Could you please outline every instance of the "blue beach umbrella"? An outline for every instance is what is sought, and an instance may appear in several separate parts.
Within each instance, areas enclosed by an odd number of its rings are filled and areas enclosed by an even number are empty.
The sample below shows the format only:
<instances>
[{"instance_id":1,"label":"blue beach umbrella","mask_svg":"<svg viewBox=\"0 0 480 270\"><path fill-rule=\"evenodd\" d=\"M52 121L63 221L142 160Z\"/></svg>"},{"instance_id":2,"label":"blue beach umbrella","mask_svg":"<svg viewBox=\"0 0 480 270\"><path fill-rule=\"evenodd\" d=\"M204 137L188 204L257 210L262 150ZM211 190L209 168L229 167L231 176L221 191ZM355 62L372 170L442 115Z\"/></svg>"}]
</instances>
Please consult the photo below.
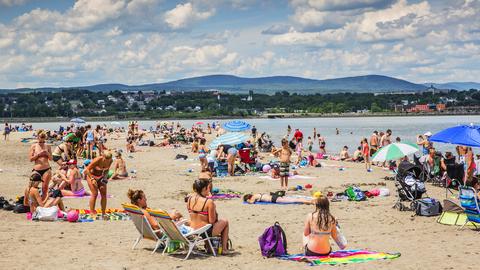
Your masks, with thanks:
<instances>
[{"instance_id":1,"label":"blue beach umbrella","mask_svg":"<svg viewBox=\"0 0 480 270\"><path fill-rule=\"evenodd\" d=\"M225 134L220 136L211 142L210 147L212 149L216 149L219 145L223 144L228 145L234 145L239 144L248 140L249 137L247 135L240 133L227 133Z\"/></svg>"},{"instance_id":2,"label":"blue beach umbrella","mask_svg":"<svg viewBox=\"0 0 480 270\"><path fill-rule=\"evenodd\" d=\"M228 122L224 124L223 123L223 128L228 131L233 132L241 132L247 130L249 130L251 127L252 126L248 123L244 121L239 120L235 120L233 121Z\"/></svg>"},{"instance_id":3,"label":"blue beach umbrella","mask_svg":"<svg viewBox=\"0 0 480 270\"><path fill-rule=\"evenodd\" d=\"M85 120L84 120L80 118L74 118L69 121L76 124L82 124L86 123Z\"/></svg>"},{"instance_id":4,"label":"blue beach umbrella","mask_svg":"<svg viewBox=\"0 0 480 270\"><path fill-rule=\"evenodd\" d=\"M474 147L480 147L480 126L471 124L469 125L461 125L445 129L433 135L429 139L430 141L437 142L459 145Z\"/></svg>"}]
</instances>

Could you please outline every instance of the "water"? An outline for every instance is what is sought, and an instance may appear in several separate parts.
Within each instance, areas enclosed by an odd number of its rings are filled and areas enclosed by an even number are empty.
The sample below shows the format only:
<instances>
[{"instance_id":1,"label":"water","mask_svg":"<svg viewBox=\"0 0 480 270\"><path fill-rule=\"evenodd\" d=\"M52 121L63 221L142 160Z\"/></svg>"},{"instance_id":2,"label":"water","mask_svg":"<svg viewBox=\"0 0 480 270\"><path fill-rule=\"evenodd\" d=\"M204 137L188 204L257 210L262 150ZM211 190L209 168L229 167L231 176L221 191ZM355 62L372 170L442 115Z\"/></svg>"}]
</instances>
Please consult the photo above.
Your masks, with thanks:
<instances>
[{"instance_id":1,"label":"water","mask_svg":"<svg viewBox=\"0 0 480 270\"><path fill-rule=\"evenodd\" d=\"M398 136L403 141L415 142L417 134L423 134L428 131L434 133L449 127L461 124L469 124L471 123L480 124L480 115L476 116L426 116L404 117L366 117L344 118L290 118L268 119L251 119L245 120L251 124L255 125L259 133L266 132L270 135L276 145L280 145L280 141L286 134L288 125L292 126L292 134L295 128L299 128L304 133L304 137L313 136L313 127L326 139L326 148L329 153L338 153L344 145L348 145L351 153L360 144L360 140L364 137L369 138L374 130L380 131L384 131L388 129L392 129L392 142ZM65 126L70 123L33 123L34 129L57 129L61 125ZM169 121L179 122L186 127L190 127L199 121L206 123L211 123L215 120L171 120ZM454 146L445 144L436 143L435 148L442 151L450 150L454 150ZM139 121L140 128L147 129L155 125L156 121ZM110 122L88 122L94 126L105 123L110 126ZM120 126L126 127L129 121L120 121ZM340 134L336 136L336 128L340 129ZM314 149L318 148L318 143L315 141ZM220 123L226 122L230 120L221 120ZM306 138L303 143L306 144Z\"/></svg>"}]
</instances>

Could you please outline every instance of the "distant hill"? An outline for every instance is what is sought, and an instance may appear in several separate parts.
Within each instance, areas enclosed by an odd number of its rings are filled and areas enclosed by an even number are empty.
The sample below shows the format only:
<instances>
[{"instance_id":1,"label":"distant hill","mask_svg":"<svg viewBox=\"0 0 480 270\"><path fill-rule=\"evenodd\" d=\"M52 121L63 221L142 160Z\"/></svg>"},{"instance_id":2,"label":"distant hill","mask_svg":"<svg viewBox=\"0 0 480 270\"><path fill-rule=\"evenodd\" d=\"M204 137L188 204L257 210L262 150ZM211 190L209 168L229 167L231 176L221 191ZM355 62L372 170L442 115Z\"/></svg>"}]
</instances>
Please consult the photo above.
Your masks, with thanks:
<instances>
[{"instance_id":1,"label":"distant hill","mask_svg":"<svg viewBox=\"0 0 480 270\"><path fill-rule=\"evenodd\" d=\"M449 82L447 83L425 83L424 85L428 87L432 85L436 88L441 89L452 89L464 91L463 90L475 89L480 90L480 83L472 82Z\"/></svg>"},{"instance_id":2,"label":"distant hill","mask_svg":"<svg viewBox=\"0 0 480 270\"><path fill-rule=\"evenodd\" d=\"M116 90L127 91L150 90L191 91L215 89L236 93L242 93L252 90L258 93L266 93L271 94L278 91L286 91L306 94L315 93L361 92L387 92L410 91L420 91L424 90L432 84L417 84L408 81L386 76L378 75L370 75L340 78L333 79L319 80L288 76L279 76L252 78L247 78L230 75L209 75L198 77L188 78L162 83L157 83L140 85L108 84L103 84L87 86L70 87L50 88L49 87L32 89L28 88L16 89L0 89L0 91L16 92L39 91L58 91L68 89L82 89L94 91L111 91ZM458 83L438 84L433 84L436 87L444 89L454 89L463 90L471 88L475 88L480 89L480 84L476 83Z\"/></svg>"}]
</instances>

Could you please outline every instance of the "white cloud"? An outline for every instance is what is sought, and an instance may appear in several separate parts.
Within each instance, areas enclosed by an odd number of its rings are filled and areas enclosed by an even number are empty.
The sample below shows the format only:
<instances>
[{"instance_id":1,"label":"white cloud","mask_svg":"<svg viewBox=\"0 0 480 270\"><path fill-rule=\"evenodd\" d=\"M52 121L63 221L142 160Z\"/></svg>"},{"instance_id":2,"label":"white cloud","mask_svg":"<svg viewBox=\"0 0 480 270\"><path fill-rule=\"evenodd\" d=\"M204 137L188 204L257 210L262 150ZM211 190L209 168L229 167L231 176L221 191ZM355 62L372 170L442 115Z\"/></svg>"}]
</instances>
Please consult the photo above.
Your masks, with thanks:
<instances>
[{"instance_id":1,"label":"white cloud","mask_svg":"<svg viewBox=\"0 0 480 270\"><path fill-rule=\"evenodd\" d=\"M26 0L0 0L0 6L5 6L9 7L11 6L22 5L26 3L28 1Z\"/></svg>"},{"instance_id":2,"label":"white cloud","mask_svg":"<svg viewBox=\"0 0 480 270\"><path fill-rule=\"evenodd\" d=\"M178 4L174 9L170 10L165 13L165 22L173 29L180 29L185 28L195 21L204 20L210 17L215 13L214 9L207 11L203 11L203 12L196 10L192 3L186 3L184 4Z\"/></svg>"}]
</instances>

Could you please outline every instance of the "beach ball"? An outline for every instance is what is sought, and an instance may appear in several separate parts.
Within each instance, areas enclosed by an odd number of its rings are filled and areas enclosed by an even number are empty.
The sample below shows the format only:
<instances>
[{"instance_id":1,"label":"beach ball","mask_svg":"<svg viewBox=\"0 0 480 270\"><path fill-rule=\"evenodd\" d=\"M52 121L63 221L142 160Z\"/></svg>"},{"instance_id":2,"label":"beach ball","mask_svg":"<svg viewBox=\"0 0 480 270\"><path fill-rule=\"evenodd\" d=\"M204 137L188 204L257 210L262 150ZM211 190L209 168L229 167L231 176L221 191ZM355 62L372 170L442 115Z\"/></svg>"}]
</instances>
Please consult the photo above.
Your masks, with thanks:
<instances>
[{"instance_id":1,"label":"beach ball","mask_svg":"<svg viewBox=\"0 0 480 270\"><path fill-rule=\"evenodd\" d=\"M262 170L264 173L268 173L271 169L271 166L267 164L263 166Z\"/></svg>"},{"instance_id":2,"label":"beach ball","mask_svg":"<svg viewBox=\"0 0 480 270\"><path fill-rule=\"evenodd\" d=\"M71 222L75 222L77 221L79 217L79 213L75 210L70 210L67 214L67 221Z\"/></svg>"},{"instance_id":3,"label":"beach ball","mask_svg":"<svg viewBox=\"0 0 480 270\"><path fill-rule=\"evenodd\" d=\"M322 196L322 192L318 191L314 193L313 196L315 198L320 198Z\"/></svg>"}]
</instances>

